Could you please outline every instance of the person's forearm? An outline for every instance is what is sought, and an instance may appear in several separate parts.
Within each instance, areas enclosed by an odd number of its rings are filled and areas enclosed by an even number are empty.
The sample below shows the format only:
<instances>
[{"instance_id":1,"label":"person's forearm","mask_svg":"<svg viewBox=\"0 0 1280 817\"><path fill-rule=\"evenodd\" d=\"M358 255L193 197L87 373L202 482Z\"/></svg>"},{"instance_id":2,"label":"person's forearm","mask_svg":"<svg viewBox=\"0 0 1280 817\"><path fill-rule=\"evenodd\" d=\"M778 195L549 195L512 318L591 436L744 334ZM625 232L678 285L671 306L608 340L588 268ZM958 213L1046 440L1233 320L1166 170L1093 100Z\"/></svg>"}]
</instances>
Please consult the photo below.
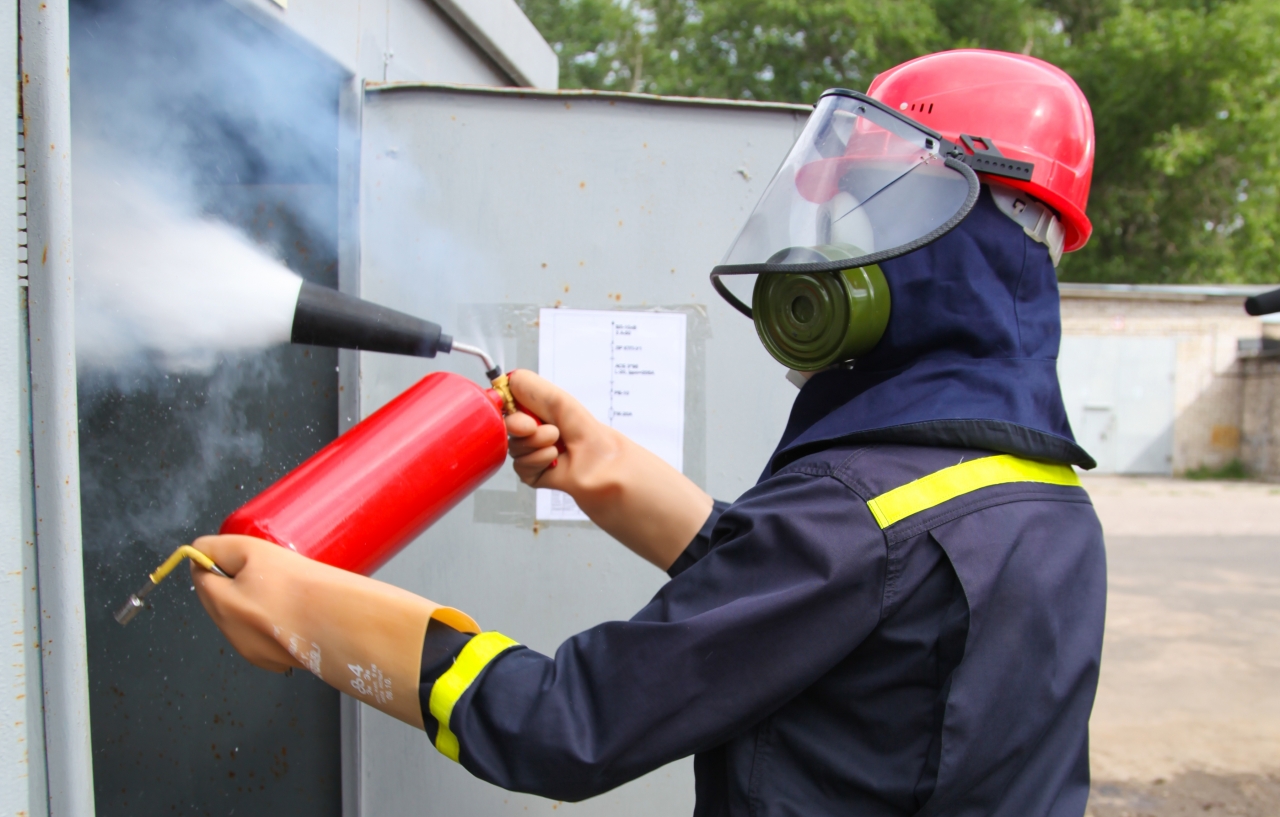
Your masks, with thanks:
<instances>
[{"instance_id":1,"label":"person's forearm","mask_svg":"<svg viewBox=\"0 0 1280 817\"><path fill-rule=\"evenodd\" d=\"M241 653L259 666L286 665L287 660L269 642L273 641L300 665L335 688L418 728L424 726L418 693L422 646L428 623L434 617L463 632L478 632L475 622L463 614L388 584L312 561L270 543L243 537L209 537L195 543L220 563L227 563L235 573L231 581L202 572L194 575L207 609Z\"/></svg>"},{"instance_id":2,"label":"person's forearm","mask_svg":"<svg viewBox=\"0 0 1280 817\"><path fill-rule=\"evenodd\" d=\"M421 645L435 606L426 600L409 594L390 593L385 585L348 581L346 576L326 572L300 584L292 611L275 637L299 662L337 689L421 729L422 716L417 693ZM341 604L331 603L341 596Z\"/></svg>"},{"instance_id":3,"label":"person's forearm","mask_svg":"<svg viewBox=\"0 0 1280 817\"><path fill-rule=\"evenodd\" d=\"M713 507L713 499L689 479L657 456L614 429L601 425L599 446L611 454L581 475L581 483L573 493L576 504L600 527L638 555L666 571L702 527Z\"/></svg>"}]
</instances>

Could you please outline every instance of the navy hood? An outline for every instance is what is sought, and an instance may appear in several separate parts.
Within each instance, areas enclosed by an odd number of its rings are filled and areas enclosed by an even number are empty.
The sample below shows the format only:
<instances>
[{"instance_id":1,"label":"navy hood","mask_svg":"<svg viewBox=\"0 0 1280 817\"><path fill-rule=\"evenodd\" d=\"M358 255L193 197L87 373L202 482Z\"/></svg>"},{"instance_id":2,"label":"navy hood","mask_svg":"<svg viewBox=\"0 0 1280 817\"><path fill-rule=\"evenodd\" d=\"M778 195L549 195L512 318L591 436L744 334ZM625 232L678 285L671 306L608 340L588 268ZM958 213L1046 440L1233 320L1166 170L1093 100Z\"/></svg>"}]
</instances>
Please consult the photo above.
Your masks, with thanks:
<instances>
[{"instance_id":1,"label":"navy hood","mask_svg":"<svg viewBox=\"0 0 1280 817\"><path fill-rule=\"evenodd\" d=\"M911 254L880 263L891 293L891 315L883 340L850 368L828 370L812 376L795 401L785 433L766 470L765 477L807 453L837 444L881 442L977 448L1091 468L1097 464L1075 441L1067 419L1056 370L1061 334L1059 295L1055 271L1047 250L998 209L986 185L971 213L950 233Z\"/></svg>"}]
</instances>

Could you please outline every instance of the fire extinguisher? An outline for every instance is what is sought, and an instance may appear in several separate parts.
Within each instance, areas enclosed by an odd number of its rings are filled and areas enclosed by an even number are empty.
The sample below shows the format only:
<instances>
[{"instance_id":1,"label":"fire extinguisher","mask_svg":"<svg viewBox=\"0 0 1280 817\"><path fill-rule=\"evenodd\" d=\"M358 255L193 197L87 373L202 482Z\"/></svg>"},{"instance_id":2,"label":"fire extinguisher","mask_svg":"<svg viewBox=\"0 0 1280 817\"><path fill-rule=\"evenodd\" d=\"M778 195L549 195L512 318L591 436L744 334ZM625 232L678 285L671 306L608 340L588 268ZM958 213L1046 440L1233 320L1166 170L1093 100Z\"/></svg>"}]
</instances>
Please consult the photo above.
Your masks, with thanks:
<instances>
[{"instance_id":1,"label":"fire extinguisher","mask_svg":"<svg viewBox=\"0 0 1280 817\"><path fill-rule=\"evenodd\" d=\"M503 464L508 450L503 416L517 410L504 373L483 350L455 342L436 325L335 291L303 283L296 306L291 338L296 343L433 357L438 353L455 351L480 356L493 388L486 389L461 376L445 372L431 373L352 428L227 517L219 531L224 534L242 534L269 540L320 562L367 575L380 567L485 481ZM124 625L143 607L142 600L184 557L192 557L208 569L222 572L202 554L187 545L175 552L114 615Z\"/></svg>"},{"instance_id":2,"label":"fire extinguisher","mask_svg":"<svg viewBox=\"0 0 1280 817\"><path fill-rule=\"evenodd\" d=\"M269 540L321 562L368 576L496 472L507 456L507 439L502 413L502 396L494 389L485 390L462 376L445 372L431 373L231 514L220 527L223 534L242 534Z\"/></svg>"}]
</instances>

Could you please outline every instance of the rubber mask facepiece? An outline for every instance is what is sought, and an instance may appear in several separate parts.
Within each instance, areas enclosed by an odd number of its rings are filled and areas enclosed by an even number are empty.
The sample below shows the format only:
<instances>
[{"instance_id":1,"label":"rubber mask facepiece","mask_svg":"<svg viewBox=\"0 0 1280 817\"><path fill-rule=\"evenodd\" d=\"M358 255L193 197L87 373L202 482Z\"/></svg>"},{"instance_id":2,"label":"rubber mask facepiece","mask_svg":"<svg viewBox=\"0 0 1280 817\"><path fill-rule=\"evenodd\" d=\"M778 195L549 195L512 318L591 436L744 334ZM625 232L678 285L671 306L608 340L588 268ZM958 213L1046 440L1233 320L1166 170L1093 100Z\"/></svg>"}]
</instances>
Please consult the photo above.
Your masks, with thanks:
<instances>
[{"instance_id":1,"label":"rubber mask facepiece","mask_svg":"<svg viewBox=\"0 0 1280 817\"><path fill-rule=\"evenodd\" d=\"M720 264L711 272L713 287L733 306L753 320L762 343L772 356L791 370L810 372L852 360L869 352L881 339L891 315L889 289L879 263L922 247L952 230L975 205L981 188L963 147L861 93L842 90L825 91L803 131ZM757 275L749 307L728 288L722 276Z\"/></svg>"}]
</instances>

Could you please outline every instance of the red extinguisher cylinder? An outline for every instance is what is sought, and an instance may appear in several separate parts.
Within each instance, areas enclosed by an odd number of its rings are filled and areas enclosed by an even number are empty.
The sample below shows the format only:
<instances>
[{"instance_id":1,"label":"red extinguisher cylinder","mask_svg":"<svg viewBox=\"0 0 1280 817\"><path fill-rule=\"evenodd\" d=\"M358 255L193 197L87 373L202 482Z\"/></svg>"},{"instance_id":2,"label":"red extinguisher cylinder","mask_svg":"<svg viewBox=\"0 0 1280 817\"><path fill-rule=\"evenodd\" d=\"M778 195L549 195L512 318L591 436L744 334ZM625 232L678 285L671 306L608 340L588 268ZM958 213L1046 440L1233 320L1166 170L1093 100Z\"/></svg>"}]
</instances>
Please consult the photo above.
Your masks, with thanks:
<instances>
[{"instance_id":1,"label":"red extinguisher cylinder","mask_svg":"<svg viewBox=\"0 0 1280 817\"><path fill-rule=\"evenodd\" d=\"M223 523L220 533L249 535L272 541L323 563L369 576L484 482L503 464L507 453L507 436L503 420L501 395L454 373L439 372L430 374L365 419L233 513Z\"/></svg>"}]
</instances>

